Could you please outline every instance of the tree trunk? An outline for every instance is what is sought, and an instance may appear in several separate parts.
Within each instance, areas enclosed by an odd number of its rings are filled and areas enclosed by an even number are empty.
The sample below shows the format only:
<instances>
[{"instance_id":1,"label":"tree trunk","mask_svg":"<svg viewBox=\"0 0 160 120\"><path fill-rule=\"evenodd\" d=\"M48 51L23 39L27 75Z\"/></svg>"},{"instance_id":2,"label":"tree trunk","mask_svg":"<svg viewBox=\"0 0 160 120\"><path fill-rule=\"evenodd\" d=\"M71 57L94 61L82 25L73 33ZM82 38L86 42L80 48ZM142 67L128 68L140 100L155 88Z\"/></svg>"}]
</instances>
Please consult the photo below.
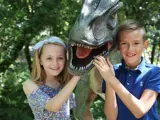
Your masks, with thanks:
<instances>
[{"instance_id":1,"label":"tree trunk","mask_svg":"<svg viewBox=\"0 0 160 120\"><path fill-rule=\"evenodd\" d=\"M31 67L32 61L31 63L31 58L29 48L29 43L27 42L25 46L25 47L24 51L25 55L28 65L28 67L31 73L32 68Z\"/></svg>"},{"instance_id":2,"label":"tree trunk","mask_svg":"<svg viewBox=\"0 0 160 120\"><path fill-rule=\"evenodd\" d=\"M156 48L156 44L153 43L152 51L151 52L151 56L150 61L151 59L151 63L152 65L154 61L154 57Z\"/></svg>"}]
</instances>

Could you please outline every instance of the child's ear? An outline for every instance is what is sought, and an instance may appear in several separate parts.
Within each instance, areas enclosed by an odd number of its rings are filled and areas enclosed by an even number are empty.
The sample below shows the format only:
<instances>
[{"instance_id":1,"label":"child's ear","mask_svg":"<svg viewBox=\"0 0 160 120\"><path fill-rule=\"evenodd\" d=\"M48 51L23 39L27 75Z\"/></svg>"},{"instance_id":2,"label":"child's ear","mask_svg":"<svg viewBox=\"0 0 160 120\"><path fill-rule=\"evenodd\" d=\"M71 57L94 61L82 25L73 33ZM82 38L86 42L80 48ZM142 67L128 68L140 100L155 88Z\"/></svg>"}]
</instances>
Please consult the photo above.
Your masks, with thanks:
<instances>
[{"instance_id":1,"label":"child's ear","mask_svg":"<svg viewBox=\"0 0 160 120\"><path fill-rule=\"evenodd\" d=\"M149 44L149 41L147 39L144 43L144 47L146 50Z\"/></svg>"},{"instance_id":2,"label":"child's ear","mask_svg":"<svg viewBox=\"0 0 160 120\"><path fill-rule=\"evenodd\" d=\"M117 46L117 50L119 50L119 43Z\"/></svg>"},{"instance_id":3,"label":"child's ear","mask_svg":"<svg viewBox=\"0 0 160 120\"><path fill-rule=\"evenodd\" d=\"M41 59L40 61L40 65L43 65Z\"/></svg>"}]
</instances>

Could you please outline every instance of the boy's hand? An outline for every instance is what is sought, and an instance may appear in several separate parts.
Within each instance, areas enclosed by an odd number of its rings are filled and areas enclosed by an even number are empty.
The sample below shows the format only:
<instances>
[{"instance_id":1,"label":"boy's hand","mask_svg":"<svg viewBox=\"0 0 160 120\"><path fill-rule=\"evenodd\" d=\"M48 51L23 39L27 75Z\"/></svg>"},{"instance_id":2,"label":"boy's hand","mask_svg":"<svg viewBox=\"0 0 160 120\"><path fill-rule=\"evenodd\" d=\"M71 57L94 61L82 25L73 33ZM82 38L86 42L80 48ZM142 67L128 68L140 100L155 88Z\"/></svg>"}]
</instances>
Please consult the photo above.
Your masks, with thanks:
<instances>
[{"instance_id":1,"label":"boy's hand","mask_svg":"<svg viewBox=\"0 0 160 120\"><path fill-rule=\"evenodd\" d=\"M112 64L110 62L108 58L106 59L102 56L96 56L94 59L93 63L96 67L102 76L105 80L109 78L111 76L115 76L115 75Z\"/></svg>"}]
</instances>

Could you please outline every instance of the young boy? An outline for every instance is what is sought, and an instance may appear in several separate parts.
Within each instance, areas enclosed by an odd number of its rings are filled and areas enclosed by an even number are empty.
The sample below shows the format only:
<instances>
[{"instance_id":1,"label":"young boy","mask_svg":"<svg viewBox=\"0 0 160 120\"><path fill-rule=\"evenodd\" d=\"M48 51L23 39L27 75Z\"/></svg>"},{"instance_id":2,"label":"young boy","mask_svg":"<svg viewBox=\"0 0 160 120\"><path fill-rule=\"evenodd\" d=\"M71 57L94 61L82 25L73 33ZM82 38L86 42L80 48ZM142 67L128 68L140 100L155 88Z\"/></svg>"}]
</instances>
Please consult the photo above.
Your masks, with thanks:
<instances>
[{"instance_id":1,"label":"young boy","mask_svg":"<svg viewBox=\"0 0 160 120\"><path fill-rule=\"evenodd\" d=\"M122 63L114 66L114 70L112 65L109 60L101 56L96 56L93 63L99 71L105 81L103 85L104 90L106 98L104 110L108 120L159 120L158 116L157 103L156 98L157 100L158 93L160 93L160 68L151 64L147 63L142 56L142 54L147 47L149 43L146 39L146 33L144 27L140 25L137 21L131 20L126 20L120 25L118 30L117 35L118 48L121 54L122 58Z\"/></svg>"}]
</instances>

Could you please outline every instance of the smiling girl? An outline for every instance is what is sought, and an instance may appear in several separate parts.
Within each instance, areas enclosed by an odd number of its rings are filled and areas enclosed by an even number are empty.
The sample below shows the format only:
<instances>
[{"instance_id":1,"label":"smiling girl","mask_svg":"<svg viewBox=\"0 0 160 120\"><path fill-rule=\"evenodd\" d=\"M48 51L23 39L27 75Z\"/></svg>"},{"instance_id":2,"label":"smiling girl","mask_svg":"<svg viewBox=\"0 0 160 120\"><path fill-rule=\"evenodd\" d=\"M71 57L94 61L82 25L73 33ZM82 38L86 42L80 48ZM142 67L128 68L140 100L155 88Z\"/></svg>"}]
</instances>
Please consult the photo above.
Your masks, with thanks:
<instances>
[{"instance_id":1,"label":"smiling girl","mask_svg":"<svg viewBox=\"0 0 160 120\"><path fill-rule=\"evenodd\" d=\"M23 83L23 89L27 97L28 102L31 108L34 115L34 119L37 120L66 120L70 120L70 109L74 107L75 107L75 103L74 98L72 92L74 89L80 78L79 76L73 76L71 79L71 75L68 73L67 68L66 47L65 43L58 37L53 36L37 43L33 48L35 51L35 56L33 64L32 75L32 80L28 80Z\"/></svg>"}]
</instances>

